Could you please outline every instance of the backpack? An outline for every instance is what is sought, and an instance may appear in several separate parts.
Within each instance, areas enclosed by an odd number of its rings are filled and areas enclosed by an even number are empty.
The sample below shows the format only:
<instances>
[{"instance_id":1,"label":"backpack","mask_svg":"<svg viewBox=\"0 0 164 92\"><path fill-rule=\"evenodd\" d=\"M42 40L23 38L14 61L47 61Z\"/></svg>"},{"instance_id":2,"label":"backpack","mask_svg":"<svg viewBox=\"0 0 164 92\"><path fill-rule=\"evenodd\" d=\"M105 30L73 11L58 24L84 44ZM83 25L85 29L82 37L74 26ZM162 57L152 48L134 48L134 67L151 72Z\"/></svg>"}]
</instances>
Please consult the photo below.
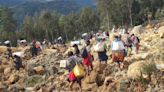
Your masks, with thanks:
<instances>
[{"instance_id":1,"label":"backpack","mask_svg":"<svg viewBox=\"0 0 164 92\"><path fill-rule=\"evenodd\" d=\"M83 49L82 48L81 54L82 58L86 58L88 55L88 53L86 49L87 48Z\"/></svg>"}]
</instances>

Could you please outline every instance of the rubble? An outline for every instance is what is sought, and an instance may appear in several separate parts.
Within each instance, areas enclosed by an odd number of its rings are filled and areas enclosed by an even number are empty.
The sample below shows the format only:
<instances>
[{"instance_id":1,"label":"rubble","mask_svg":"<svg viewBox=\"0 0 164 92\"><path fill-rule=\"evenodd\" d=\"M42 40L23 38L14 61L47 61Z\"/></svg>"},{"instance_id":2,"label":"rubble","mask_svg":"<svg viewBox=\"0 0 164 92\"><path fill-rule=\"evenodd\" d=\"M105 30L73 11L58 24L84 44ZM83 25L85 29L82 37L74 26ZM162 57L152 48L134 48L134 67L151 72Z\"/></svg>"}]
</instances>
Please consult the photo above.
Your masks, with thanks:
<instances>
[{"instance_id":1,"label":"rubble","mask_svg":"<svg viewBox=\"0 0 164 92\"><path fill-rule=\"evenodd\" d=\"M138 35L141 40L141 44L139 54L134 54L129 57L126 57L124 63L125 65L123 71L118 68L116 63L112 62L110 56L108 61L109 61L107 65L103 64L99 64L98 61L97 53L91 50L91 54L94 56L93 67L91 74L82 79L82 90L85 92L163 92L164 86L163 69L150 68L156 66L156 68L160 65L164 65L164 44L163 33L164 27L162 23L159 29L158 34L154 34L151 27L144 28L144 26L140 26L134 27L133 32ZM7 60L4 54L0 54L0 92L54 92L70 92L69 86L69 82L67 80L67 71L59 67L60 63L60 60L65 60L67 55L68 51L73 51L72 47L60 45L55 45L50 48L44 50L36 57L31 57L30 52L30 48L29 46L22 48L21 47L17 48L11 48L15 51L20 51L24 52L23 63L25 67L20 69L19 71L14 68L12 60ZM75 82L72 92L79 92L78 86ZM6 47L0 45L0 53L5 53ZM96 41L92 40L92 45ZM108 56L111 54L108 50ZM146 79L150 76L150 80ZM154 65L150 66L152 62ZM151 76L148 75L151 74Z\"/></svg>"}]
</instances>

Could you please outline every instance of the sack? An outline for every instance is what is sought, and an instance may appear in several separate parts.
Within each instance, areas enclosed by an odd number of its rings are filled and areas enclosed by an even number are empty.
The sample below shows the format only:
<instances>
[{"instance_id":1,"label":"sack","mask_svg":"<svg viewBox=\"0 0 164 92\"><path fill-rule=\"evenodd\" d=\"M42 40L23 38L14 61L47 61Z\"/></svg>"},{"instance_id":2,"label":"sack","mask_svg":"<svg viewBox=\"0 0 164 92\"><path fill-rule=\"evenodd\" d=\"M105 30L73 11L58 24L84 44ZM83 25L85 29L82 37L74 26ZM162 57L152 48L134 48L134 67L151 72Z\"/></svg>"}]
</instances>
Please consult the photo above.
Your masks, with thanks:
<instances>
[{"instance_id":1,"label":"sack","mask_svg":"<svg viewBox=\"0 0 164 92\"><path fill-rule=\"evenodd\" d=\"M15 52L14 51L13 56L15 55L19 57L24 57L24 53L22 52Z\"/></svg>"},{"instance_id":2,"label":"sack","mask_svg":"<svg viewBox=\"0 0 164 92\"><path fill-rule=\"evenodd\" d=\"M5 44L9 44L11 42L8 40L3 43Z\"/></svg>"},{"instance_id":3,"label":"sack","mask_svg":"<svg viewBox=\"0 0 164 92\"><path fill-rule=\"evenodd\" d=\"M66 68L66 62L68 61L64 60L61 60L60 63L60 67L62 68Z\"/></svg>"},{"instance_id":4,"label":"sack","mask_svg":"<svg viewBox=\"0 0 164 92\"><path fill-rule=\"evenodd\" d=\"M85 71L82 65L76 64L77 65L73 68L73 72L74 74L77 78L81 77L84 77L85 75Z\"/></svg>"},{"instance_id":5,"label":"sack","mask_svg":"<svg viewBox=\"0 0 164 92\"><path fill-rule=\"evenodd\" d=\"M71 46L76 45L74 44L79 45L80 43L80 41L71 41Z\"/></svg>"},{"instance_id":6,"label":"sack","mask_svg":"<svg viewBox=\"0 0 164 92\"><path fill-rule=\"evenodd\" d=\"M124 48L124 46L122 42L121 41L117 42L114 41L112 44L112 50L123 50Z\"/></svg>"},{"instance_id":7,"label":"sack","mask_svg":"<svg viewBox=\"0 0 164 92\"><path fill-rule=\"evenodd\" d=\"M86 58L88 55L88 53L86 49L83 49L81 53L82 58Z\"/></svg>"},{"instance_id":8,"label":"sack","mask_svg":"<svg viewBox=\"0 0 164 92\"><path fill-rule=\"evenodd\" d=\"M102 52L106 49L104 49L104 45L102 43L98 43L94 46L94 50L98 52Z\"/></svg>"}]
</instances>

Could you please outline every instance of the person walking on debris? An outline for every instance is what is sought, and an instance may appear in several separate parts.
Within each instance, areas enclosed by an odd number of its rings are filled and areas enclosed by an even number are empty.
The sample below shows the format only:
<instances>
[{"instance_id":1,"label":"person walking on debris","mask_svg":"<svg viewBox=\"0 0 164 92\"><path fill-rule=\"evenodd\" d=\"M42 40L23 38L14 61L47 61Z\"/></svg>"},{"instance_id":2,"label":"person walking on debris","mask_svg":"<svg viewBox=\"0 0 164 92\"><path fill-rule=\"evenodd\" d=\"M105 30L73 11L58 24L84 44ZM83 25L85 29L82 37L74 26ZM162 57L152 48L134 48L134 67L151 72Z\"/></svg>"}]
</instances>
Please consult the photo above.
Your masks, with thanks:
<instances>
[{"instance_id":1,"label":"person walking on debris","mask_svg":"<svg viewBox=\"0 0 164 92\"><path fill-rule=\"evenodd\" d=\"M104 62L107 63L108 57L106 54L107 50L106 49L105 42L105 38L101 38L100 42L98 44L102 45L101 46L101 48L98 48L102 50L98 51L98 56L100 63Z\"/></svg>"},{"instance_id":2,"label":"person walking on debris","mask_svg":"<svg viewBox=\"0 0 164 92\"><path fill-rule=\"evenodd\" d=\"M48 42L45 38L44 41L42 43L42 48L44 49L48 46Z\"/></svg>"},{"instance_id":3,"label":"person walking on debris","mask_svg":"<svg viewBox=\"0 0 164 92\"><path fill-rule=\"evenodd\" d=\"M13 58L12 54L12 50L11 47L7 47L6 56L7 54L7 59L10 60L10 58Z\"/></svg>"},{"instance_id":4,"label":"person walking on debris","mask_svg":"<svg viewBox=\"0 0 164 92\"><path fill-rule=\"evenodd\" d=\"M83 59L82 64L83 62L83 67L84 65L85 69L88 76L93 69L92 63L93 59L90 53L86 51L88 50L85 48L83 48L81 55Z\"/></svg>"},{"instance_id":5,"label":"person walking on debris","mask_svg":"<svg viewBox=\"0 0 164 92\"><path fill-rule=\"evenodd\" d=\"M12 54L12 50L10 44L10 42L6 44L7 48L6 55L7 55L7 59L10 60L10 58L13 58Z\"/></svg>"},{"instance_id":6,"label":"person walking on debris","mask_svg":"<svg viewBox=\"0 0 164 92\"><path fill-rule=\"evenodd\" d=\"M132 44L134 48L136 54L138 54L139 48L140 39L136 36L133 34L132 33L131 38Z\"/></svg>"},{"instance_id":7,"label":"person walking on debris","mask_svg":"<svg viewBox=\"0 0 164 92\"><path fill-rule=\"evenodd\" d=\"M33 41L32 44L31 51L32 57L37 56L38 52L38 50L36 46L36 41Z\"/></svg>"},{"instance_id":8,"label":"person walking on debris","mask_svg":"<svg viewBox=\"0 0 164 92\"><path fill-rule=\"evenodd\" d=\"M123 36L125 37L123 39L125 47L127 54L127 56L130 56L131 55L132 47L132 42L130 38L130 36L128 32L126 32Z\"/></svg>"},{"instance_id":9,"label":"person walking on debris","mask_svg":"<svg viewBox=\"0 0 164 92\"><path fill-rule=\"evenodd\" d=\"M80 64L82 62L79 62L76 56L74 56L72 51L68 52L68 58L66 62L66 68L69 72L68 77L68 81L70 82L70 86L69 86L72 91L73 84L76 82L79 84L80 90L82 90L81 87L81 78L77 78L73 72L73 70L76 65L76 63Z\"/></svg>"},{"instance_id":10,"label":"person walking on debris","mask_svg":"<svg viewBox=\"0 0 164 92\"><path fill-rule=\"evenodd\" d=\"M116 36L115 37L115 38L111 45L112 55L112 60L117 63L120 69L124 68L123 67L123 63L125 55L125 48L123 42L122 42L120 37Z\"/></svg>"},{"instance_id":11,"label":"person walking on debris","mask_svg":"<svg viewBox=\"0 0 164 92\"><path fill-rule=\"evenodd\" d=\"M23 60L19 57L21 56L15 55L14 56L14 67L18 70L21 68L23 68L22 61Z\"/></svg>"}]
</instances>

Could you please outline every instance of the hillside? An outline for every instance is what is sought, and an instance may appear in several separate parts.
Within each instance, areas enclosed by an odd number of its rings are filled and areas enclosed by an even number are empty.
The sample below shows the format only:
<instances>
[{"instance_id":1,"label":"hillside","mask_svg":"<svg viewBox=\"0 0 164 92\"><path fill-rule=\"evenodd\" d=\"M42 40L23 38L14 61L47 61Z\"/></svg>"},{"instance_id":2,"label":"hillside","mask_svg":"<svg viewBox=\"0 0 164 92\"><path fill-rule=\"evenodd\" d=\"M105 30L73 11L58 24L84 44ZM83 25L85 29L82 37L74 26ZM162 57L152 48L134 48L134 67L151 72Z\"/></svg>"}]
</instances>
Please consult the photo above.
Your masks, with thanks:
<instances>
[{"instance_id":1,"label":"hillside","mask_svg":"<svg viewBox=\"0 0 164 92\"><path fill-rule=\"evenodd\" d=\"M88 6L92 6L93 4L92 0L0 0L0 5L5 6L7 6L11 8L14 14L14 16L18 21L22 21L25 15L32 15L32 16L37 13L41 12L43 10L53 11L57 11L58 13L65 14L69 14L70 12L74 12L78 11L83 7Z\"/></svg>"}]
</instances>

